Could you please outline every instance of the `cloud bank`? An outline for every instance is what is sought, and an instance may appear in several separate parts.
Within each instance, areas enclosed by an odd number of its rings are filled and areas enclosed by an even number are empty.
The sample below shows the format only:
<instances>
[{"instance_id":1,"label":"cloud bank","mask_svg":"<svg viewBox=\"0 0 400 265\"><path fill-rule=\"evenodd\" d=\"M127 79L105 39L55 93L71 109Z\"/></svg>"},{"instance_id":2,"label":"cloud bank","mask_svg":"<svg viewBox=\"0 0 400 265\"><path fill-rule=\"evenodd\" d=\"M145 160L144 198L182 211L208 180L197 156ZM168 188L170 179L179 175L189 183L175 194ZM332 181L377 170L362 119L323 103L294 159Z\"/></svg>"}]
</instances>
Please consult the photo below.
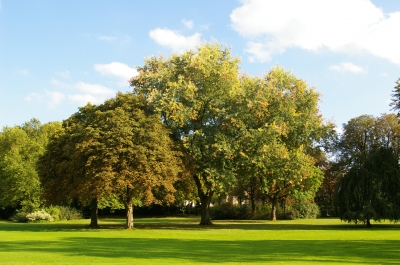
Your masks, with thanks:
<instances>
[{"instance_id":1,"label":"cloud bank","mask_svg":"<svg viewBox=\"0 0 400 265\"><path fill-rule=\"evenodd\" d=\"M285 52L288 48L299 48L315 52L327 49L333 52L352 54L361 53L367 53L377 57L386 59L400 66L400 53L398 49L400 45L400 12L384 14L382 10L368 0L282 0L278 1L272 0L243 0L241 6L231 12L231 27L248 40L246 50L250 55L250 61L270 61L274 55Z\"/></svg>"}]
</instances>

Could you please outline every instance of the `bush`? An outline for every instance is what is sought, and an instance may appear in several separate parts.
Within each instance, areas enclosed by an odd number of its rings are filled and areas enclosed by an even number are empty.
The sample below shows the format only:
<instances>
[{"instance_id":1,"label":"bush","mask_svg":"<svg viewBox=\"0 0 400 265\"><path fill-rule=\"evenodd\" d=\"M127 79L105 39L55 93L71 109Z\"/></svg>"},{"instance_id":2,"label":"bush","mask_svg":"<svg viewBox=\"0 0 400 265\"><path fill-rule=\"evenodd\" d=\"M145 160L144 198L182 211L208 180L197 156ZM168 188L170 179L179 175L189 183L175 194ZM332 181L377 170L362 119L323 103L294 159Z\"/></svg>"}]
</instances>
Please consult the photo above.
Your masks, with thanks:
<instances>
[{"instance_id":1,"label":"bush","mask_svg":"<svg viewBox=\"0 0 400 265\"><path fill-rule=\"evenodd\" d=\"M28 213L24 212L18 212L12 216L11 220L15 222L28 222L28 218L27 217Z\"/></svg>"},{"instance_id":2,"label":"bush","mask_svg":"<svg viewBox=\"0 0 400 265\"><path fill-rule=\"evenodd\" d=\"M269 220L271 217L272 206L269 204L256 204L254 213L252 213L251 206L247 205L234 205L230 203L224 203L210 208L210 217L215 220L235 219L246 220L252 219L255 220ZM315 203L311 202L298 202L291 206L286 206L286 216L283 208L278 204L276 214L278 220L291 219L289 220L298 219L309 219L316 218L320 216L320 212L319 208Z\"/></svg>"},{"instance_id":3,"label":"bush","mask_svg":"<svg viewBox=\"0 0 400 265\"><path fill-rule=\"evenodd\" d=\"M256 204L254 213L252 213L251 206L247 205L234 205L230 203L224 203L210 208L210 215L212 219L216 220L233 219L246 220L255 219L253 220L269 219L271 212L271 206L264 204Z\"/></svg>"},{"instance_id":4,"label":"bush","mask_svg":"<svg viewBox=\"0 0 400 265\"><path fill-rule=\"evenodd\" d=\"M47 208L46 209L46 210L54 219L56 221L60 220L60 215L61 211L59 207L57 206L51 206Z\"/></svg>"},{"instance_id":5,"label":"bush","mask_svg":"<svg viewBox=\"0 0 400 265\"><path fill-rule=\"evenodd\" d=\"M48 213L44 210L40 210L35 212L27 214L26 217L30 222L39 221L50 221L48 222L54 221L54 218Z\"/></svg>"},{"instance_id":6,"label":"bush","mask_svg":"<svg viewBox=\"0 0 400 265\"><path fill-rule=\"evenodd\" d=\"M253 214L251 214L251 208L250 211L250 218L248 219L261 220L267 220L271 218L272 205L263 204L260 204L260 203L255 205L255 210Z\"/></svg>"},{"instance_id":7,"label":"bush","mask_svg":"<svg viewBox=\"0 0 400 265\"><path fill-rule=\"evenodd\" d=\"M59 216L59 220L73 220L82 219L83 217L82 212L74 208L66 206L59 206L57 207L60 211Z\"/></svg>"},{"instance_id":8,"label":"bush","mask_svg":"<svg viewBox=\"0 0 400 265\"><path fill-rule=\"evenodd\" d=\"M288 212L287 216L289 220L290 219L314 219L320 216L320 211L318 205L313 202L296 202L291 208Z\"/></svg>"},{"instance_id":9,"label":"bush","mask_svg":"<svg viewBox=\"0 0 400 265\"><path fill-rule=\"evenodd\" d=\"M234 219L239 219L238 207L230 203L225 203L210 207L210 217L215 220Z\"/></svg>"}]
</instances>

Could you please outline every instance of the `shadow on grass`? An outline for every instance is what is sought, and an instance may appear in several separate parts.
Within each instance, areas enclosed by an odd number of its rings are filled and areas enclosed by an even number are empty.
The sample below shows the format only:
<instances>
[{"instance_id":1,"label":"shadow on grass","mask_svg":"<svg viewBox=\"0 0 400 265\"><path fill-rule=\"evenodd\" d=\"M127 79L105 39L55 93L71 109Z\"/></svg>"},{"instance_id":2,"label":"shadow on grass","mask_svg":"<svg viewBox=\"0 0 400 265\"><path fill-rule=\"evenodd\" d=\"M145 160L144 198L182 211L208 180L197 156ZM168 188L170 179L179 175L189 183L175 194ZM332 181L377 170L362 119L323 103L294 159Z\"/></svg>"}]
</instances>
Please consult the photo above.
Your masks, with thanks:
<instances>
[{"instance_id":1,"label":"shadow on grass","mask_svg":"<svg viewBox=\"0 0 400 265\"><path fill-rule=\"evenodd\" d=\"M325 230L355 230L364 229L367 231L376 231L399 230L400 224L375 223L372 227L367 227L362 224L351 224L344 222L338 224L304 223L297 223L289 221L281 222L277 222L254 220L224 220L214 221L214 224L210 226L200 226L198 218L140 218L134 220L134 225L135 229L157 230L161 229L170 230L218 230L222 229L239 230ZM111 218L109 219L100 219L98 227L93 227L89 226L89 220L85 220L86 224L81 219L80 223L73 222L38 223L24 223L0 222L0 231L22 231L39 232L62 231L75 231L102 230L125 229L125 219L119 219Z\"/></svg>"},{"instance_id":2,"label":"shadow on grass","mask_svg":"<svg viewBox=\"0 0 400 265\"><path fill-rule=\"evenodd\" d=\"M160 238L156 239L140 238L118 238L66 237L61 241L26 241L0 242L0 252L14 252L27 251L40 254L45 253L61 254L66 257L82 256L99 258L104 261L112 260L118 263L118 259L151 259L156 264L168 260L177 260L182 262L205 263L232 262L251 262L255 263L272 261L277 262L319 262L371 264L398 264L400 260L400 240L351 241L331 240L241 240L230 241L226 240L180 239Z\"/></svg>"}]
</instances>

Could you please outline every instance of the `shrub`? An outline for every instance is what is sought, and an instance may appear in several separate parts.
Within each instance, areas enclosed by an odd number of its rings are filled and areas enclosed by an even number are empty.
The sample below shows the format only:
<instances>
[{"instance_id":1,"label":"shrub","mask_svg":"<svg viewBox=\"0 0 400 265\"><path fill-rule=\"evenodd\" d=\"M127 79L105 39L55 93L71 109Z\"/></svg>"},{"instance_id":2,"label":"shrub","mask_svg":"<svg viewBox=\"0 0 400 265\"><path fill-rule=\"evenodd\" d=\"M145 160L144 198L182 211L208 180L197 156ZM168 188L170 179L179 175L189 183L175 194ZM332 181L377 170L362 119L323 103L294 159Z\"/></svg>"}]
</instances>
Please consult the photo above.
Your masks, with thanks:
<instances>
[{"instance_id":1,"label":"shrub","mask_svg":"<svg viewBox=\"0 0 400 265\"><path fill-rule=\"evenodd\" d=\"M82 219L83 217L82 212L74 208L66 206L58 206L58 207L60 211L59 216L59 220L71 220Z\"/></svg>"},{"instance_id":2,"label":"shrub","mask_svg":"<svg viewBox=\"0 0 400 265\"><path fill-rule=\"evenodd\" d=\"M24 212L18 212L12 216L11 220L15 222L28 222L28 218L27 217L28 213Z\"/></svg>"},{"instance_id":3,"label":"shrub","mask_svg":"<svg viewBox=\"0 0 400 265\"><path fill-rule=\"evenodd\" d=\"M26 217L28 220L29 221L54 221L54 218L48 213L44 210L40 210L35 212L27 214Z\"/></svg>"},{"instance_id":4,"label":"shrub","mask_svg":"<svg viewBox=\"0 0 400 265\"><path fill-rule=\"evenodd\" d=\"M238 213L237 209L238 207L230 203L224 203L217 205L210 208L210 217L215 220L234 219L239 219L238 217Z\"/></svg>"},{"instance_id":5,"label":"shrub","mask_svg":"<svg viewBox=\"0 0 400 265\"><path fill-rule=\"evenodd\" d=\"M258 204L255 205L255 210L253 214L251 214L251 218L249 219L260 220L266 220L271 218L271 216L272 206L270 205L258 203Z\"/></svg>"},{"instance_id":6,"label":"shrub","mask_svg":"<svg viewBox=\"0 0 400 265\"><path fill-rule=\"evenodd\" d=\"M234 205L230 203L224 203L210 208L210 214L211 218L215 220L233 219L250 220L248 219L259 220L268 220L271 218L271 214L272 208L270 204L256 204L254 213L249 205ZM284 210L280 205L277 206L277 210L276 214L278 220L288 219L292 220L295 219L317 218L320 214L319 207L315 203L311 202L298 202L291 206L287 206L285 215Z\"/></svg>"},{"instance_id":7,"label":"shrub","mask_svg":"<svg viewBox=\"0 0 400 265\"><path fill-rule=\"evenodd\" d=\"M252 208L248 205L234 205L230 203L224 203L210 208L210 214L211 218L215 220L234 219L244 220L255 219L253 220L267 219L270 217L271 209L271 205L261 204L256 204L254 213L252 213Z\"/></svg>"},{"instance_id":8,"label":"shrub","mask_svg":"<svg viewBox=\"0 0 400 265\"><path fill-rule=\"evenodd\" d=\"M313 202L296 202L291 208L288 212L288 218L291 219L314 219L320 216L320 211L318 205L317 205Z\"/></svg>"},{"instance_id":9,"label":"shrub","mask_svg":"<svg viewBox=\"0 0 400 265\"><path fill-rule=\"evenodd\" d=\"M60 208L57 206L51 206L47 208L46 209L46 210L54 219L56 221L60 220L60 216L61 212Z\"/></svg>"}]
</instances>

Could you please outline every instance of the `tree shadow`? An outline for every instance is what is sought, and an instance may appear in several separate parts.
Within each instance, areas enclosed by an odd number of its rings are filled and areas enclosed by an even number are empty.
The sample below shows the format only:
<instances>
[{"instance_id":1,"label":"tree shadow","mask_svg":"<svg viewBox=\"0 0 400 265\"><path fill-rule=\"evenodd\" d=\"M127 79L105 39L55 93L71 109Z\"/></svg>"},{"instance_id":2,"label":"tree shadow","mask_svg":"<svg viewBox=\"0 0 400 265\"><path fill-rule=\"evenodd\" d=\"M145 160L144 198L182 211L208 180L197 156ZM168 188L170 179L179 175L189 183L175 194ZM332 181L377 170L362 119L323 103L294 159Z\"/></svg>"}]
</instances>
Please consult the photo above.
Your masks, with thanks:
<instances>
[{"instance_id":1,"label":"tree shadow","mask_svg":"<svg viewBox=\"0 0 400 265\"><path fill-rule=\"evenodd\" d=\"M357 230L364 229L370 231L376 231L397 230L400 228L400 224L375 223L372 227L367 227L363 224L356 224L344 222L337 224L317 224L298 223L287 221L283 223L277 222L254 220L224 220L214 221L214 224L210 226L199 226L199 220L193 218L187 219L182 218L178 219L168 218L142 218L134 220L134 228L139 229L156 230L160 229L171 230L220 230L224 229L235 230L270 230L272 231L279 230ZM91 230L106 230L125 229L125 219L119 219L112 218L108 219L100 219L99 225L95 227L89 226L89 221L85 224L80 224L63 222L57 223L22 223L4 222L0 223L0 231L21 231L40 232L61 231L74 231L79 232Z\"/></svg>"},{"instance_id":2,"label":"tree shadow","mask_svg":"<svg viewBox=\"0 0 400 265\"><path fill-rule=\"evenodd\" d=\"M152 259L156 263L163 263L163 261L176 259L182 262L205 263L230 263L249 262L253 263L268 262L298 262L372 264L398 264L400 259L400 252L398 248L400 244L400 240L376 240L372 241L338 240L217 240L195 239L147 238L119 238L97 237L65 237L59 241L30 241L24 240L9 242L0 242L0 252L17 252L24 251L35 252L39 255L43 252L60 254L67 258L69 257L82 256L82 262L88 261L92 258L100 258L104 260L113 259L126 261L130 259L138 261L148 259Z\"/></svg>"}]
</instances>

